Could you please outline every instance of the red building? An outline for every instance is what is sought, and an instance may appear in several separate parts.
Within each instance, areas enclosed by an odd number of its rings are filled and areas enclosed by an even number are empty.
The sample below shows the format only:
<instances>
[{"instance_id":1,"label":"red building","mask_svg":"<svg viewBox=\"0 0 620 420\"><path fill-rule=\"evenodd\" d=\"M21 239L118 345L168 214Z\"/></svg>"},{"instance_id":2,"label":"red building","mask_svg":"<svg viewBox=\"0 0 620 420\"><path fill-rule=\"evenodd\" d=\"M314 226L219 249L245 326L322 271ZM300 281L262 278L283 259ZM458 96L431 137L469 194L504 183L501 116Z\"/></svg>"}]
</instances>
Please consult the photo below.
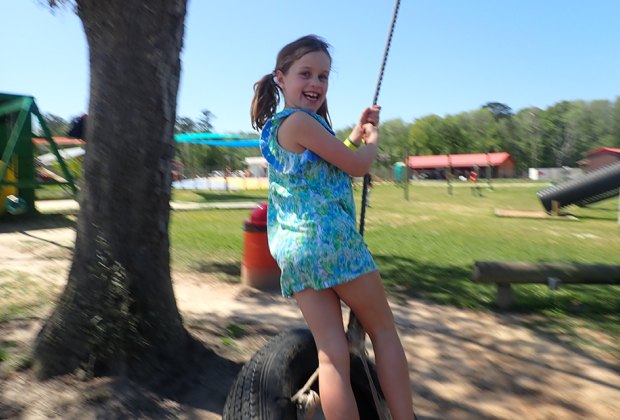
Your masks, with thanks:
<instances>
[{"instance_id":1,"label":"red building","mask_svg":"<svg viewBox=\"0 0 620 420\"><path fill-rule=\"evenodd\" d=\"M579 165L585 172L592 171L615 162L620 162L620 148L600 148L584 152L584 158L578 162Z\"/></svg>"},{"instance_id":2,"label":"red building","mask_svg":"<svg viewBox=\"0 0 620 420\"><path fill-rule=\"evenodd\" d=\"M443 174L445 170L452 168L453 174L458 175L464 174L476 169L481 177L486 177L488 168L490 168L490 176L493 178L510 178L515 176L515 163L508 152L499 152L497 153L459 154L442 155L410 156L407 163L410 169L431 178L444 178Z\"/></svg>"}]
</instances>

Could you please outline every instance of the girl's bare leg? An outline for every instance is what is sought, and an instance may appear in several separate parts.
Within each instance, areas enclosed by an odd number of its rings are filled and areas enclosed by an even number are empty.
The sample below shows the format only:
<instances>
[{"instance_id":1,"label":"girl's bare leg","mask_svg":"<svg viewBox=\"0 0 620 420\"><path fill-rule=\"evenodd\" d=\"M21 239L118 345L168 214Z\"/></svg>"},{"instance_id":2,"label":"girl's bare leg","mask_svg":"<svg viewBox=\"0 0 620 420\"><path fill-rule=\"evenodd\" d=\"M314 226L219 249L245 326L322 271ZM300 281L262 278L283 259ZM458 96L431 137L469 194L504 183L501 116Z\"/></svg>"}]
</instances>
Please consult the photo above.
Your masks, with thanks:
<instances>
[{"instance_id":1,"label":"girl's bare leg","mask_svg":"<svg viewBox=\"0 0 620 420\"><path fill-rule=\"evenodd\" d=\"M336 293L331 289L320 290L307 289L294 294L306 322L312 333L318 350L319 372L319 387L322 410L328 420L351 420L360 419L350 381L350 359L347 341L343 324L340 300Z\"/></svg>"},{"instance_id":2,"label":"girl's bare leg","mask_svg":"<svg viewBox=\"0 0 620 420\"><path fill-rule=\"evenodd\" d=\"M335 292L349 306L368 334L372 342L376 361L378 377L389 408L394 420L410 420L414 418L408 364L406 358L382 284L380 275L377 270L363 275L353 281L334 287Z\"/></svg>"}]
</instances>

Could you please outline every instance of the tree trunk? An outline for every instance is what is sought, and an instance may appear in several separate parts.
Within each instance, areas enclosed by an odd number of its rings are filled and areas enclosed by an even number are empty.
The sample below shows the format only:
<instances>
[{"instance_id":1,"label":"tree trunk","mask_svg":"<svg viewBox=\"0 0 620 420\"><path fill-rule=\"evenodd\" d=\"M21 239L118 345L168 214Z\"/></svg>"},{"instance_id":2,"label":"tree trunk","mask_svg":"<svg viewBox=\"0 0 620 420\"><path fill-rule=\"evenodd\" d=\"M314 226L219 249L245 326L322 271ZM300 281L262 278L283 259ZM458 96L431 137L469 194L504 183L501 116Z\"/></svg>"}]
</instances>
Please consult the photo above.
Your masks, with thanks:
<instances>
[{"instance_id":1,"label":"tree trunk","mask_svg":"<svg viewBox=\"0 0 620 420\"><path fill-rule=\"evenodd\" d=\"M180 71L180 53L183 38L186 0L121 1L77 0L77 12L83 23L89 47L91 76L89 112L86 127L86 151L75 250L67 284L55 309L37 337L34 352L34 368L40 379L81 369L93 375L124 375L138 380L156 377L167 372L185 357L193 342L184 327L176 305L171 281L168 228L171 187L171 163L174 153L173 131Z\"/></svg>"}]
</instances>

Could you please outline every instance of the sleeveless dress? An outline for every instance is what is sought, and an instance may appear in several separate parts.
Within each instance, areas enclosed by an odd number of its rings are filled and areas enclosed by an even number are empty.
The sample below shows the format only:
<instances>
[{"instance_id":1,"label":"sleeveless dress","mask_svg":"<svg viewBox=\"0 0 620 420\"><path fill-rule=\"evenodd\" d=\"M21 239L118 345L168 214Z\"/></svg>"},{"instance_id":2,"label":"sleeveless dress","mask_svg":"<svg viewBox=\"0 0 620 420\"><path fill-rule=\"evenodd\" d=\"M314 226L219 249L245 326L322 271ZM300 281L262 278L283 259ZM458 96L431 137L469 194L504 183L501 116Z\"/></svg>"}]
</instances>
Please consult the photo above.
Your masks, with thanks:
<instances>
[{"instance_id":1,"label":"sleeveless dress","mask_svg":"<svg viewBox=\"0 0 620 420\"><path fill-rule=\"evenodd\" d=\"M356 227L356 215L351 183L349 175L309 150L302 153L292 153L281 147L277 140L278 129L283 121L294 112L306 112L322 124L330 133L335 134L322 117L306 110L288 108L273 116L263 128L260 141L261 152L268 162L269 193L267 215L268 242L271 253L281 269L280 285L283 296L292 297L294 293L309 288L319 290L332 287L352 280L361 275L378 269L373 259Z\"/></svg>"}]
</instances>

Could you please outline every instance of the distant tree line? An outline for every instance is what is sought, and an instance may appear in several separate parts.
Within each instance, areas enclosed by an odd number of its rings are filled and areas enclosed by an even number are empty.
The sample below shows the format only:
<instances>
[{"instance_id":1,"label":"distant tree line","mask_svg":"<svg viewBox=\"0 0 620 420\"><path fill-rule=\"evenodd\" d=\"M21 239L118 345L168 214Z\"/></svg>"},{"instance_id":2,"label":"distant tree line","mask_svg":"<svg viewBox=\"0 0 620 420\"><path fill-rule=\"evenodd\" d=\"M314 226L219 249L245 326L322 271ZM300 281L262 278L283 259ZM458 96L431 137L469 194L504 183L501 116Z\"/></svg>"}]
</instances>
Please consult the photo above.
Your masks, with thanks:
<instances>
[{"instance_id":1,"label":"distant tree line","mask_svg":"<svg viewBox=\"0 0 620 420\"><path fill-rule=\"evenodd\" d=\"M543 110L535 107L524 108L515 113L508 105L496 102L489 102L476 110L442 117L433 114L418 119L411 123L407 123L400 119L389 120L380 125L381 141L378 165L390 166L410 155L480 153L504 151L510 153L517 165L517 173L525 174L528 167L546 167L575 166L585 151L601 147L611 147L620 148L620 96L615 101L603 100L585 101L581 100L560 102ZM198 170L217 169L242 169L244 157L261 155L258 148L231 148L184 144L177 144L176 159L188 167ZM212 132L214 114L204 109L197 120L181 116L176 118L175 133ZM53 114L45 114L44 118L53 135L65 136L70 123ZM339 138L345 138L351 130L351 126L336 131ZM257 138L257 133L238 132L240 138Z\"/></svg>"},{"instance_id":2,"label":"distant tree line","mask_svg":"<svg viewBox=\"0 0 620 420\"><path fill-rule=\"evenodd\" d=\"M508 152L516 162L518 174L525 174L528 167L545 167L576 166L576 162L583 158L583 152L600 147L620 147L620 97L613 101L605 100L583 101L563 101L544 109L532 107L522 109L515 113L510 107L502 103L490 102L476 110L443 117L431 115L420 118L409 124L399 119L383 122L380 127L381 138L379 164L390 165L404 159L405 155L454 154L465 153ZM349 127L338 132L339 137L347 136Z\"/></svg>"}]
</instances>

